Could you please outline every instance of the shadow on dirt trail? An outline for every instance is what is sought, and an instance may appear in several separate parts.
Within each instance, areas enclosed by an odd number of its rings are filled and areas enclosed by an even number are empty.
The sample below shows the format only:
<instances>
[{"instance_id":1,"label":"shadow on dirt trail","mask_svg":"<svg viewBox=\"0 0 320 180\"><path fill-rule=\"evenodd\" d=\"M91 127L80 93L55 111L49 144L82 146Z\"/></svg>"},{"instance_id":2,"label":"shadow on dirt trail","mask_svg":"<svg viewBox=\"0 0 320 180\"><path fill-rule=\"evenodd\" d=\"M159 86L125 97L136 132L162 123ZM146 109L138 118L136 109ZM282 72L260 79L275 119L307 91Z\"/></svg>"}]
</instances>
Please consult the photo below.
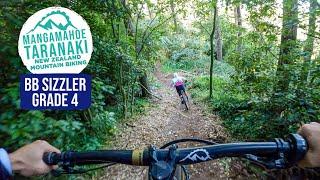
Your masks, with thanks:
<instances>
[{"instance_id":1,"label":"shadow on dirt trail","mask_svg":"<svg viewBox=\"0 0 320 180\"><path fill-rule=\"evenodd\" d=\"M175 90L169 86L170 84L171 75L167 74L163 74L158 66L154 76L161 85L158 89L151 91L162 99L153 98L152 101L153 106L147 110L146 114L131 121L129 126L124 127L120 133L114 138L114 149L139 149L147 147L151 144L155 145L159 147L167 142L180 138L186 138L190 137L222 142L228 138L222 126L218 116L212 114L206 113L202 105L192 103L192 99L190 102L190 111L183 111L180 107L180 103L179 98ZM188 166L188 170L190 174L190 179L230 179L230 177L237 177L227 168L229 164L227 160L216 160ZM148 167L142 167L123 165L116 165L106 169L104 175L99 179L147 179ZM187 147L183 144L178 147ZM196 144L188 144L189 146Z\"/></svg>"}]
</instances>

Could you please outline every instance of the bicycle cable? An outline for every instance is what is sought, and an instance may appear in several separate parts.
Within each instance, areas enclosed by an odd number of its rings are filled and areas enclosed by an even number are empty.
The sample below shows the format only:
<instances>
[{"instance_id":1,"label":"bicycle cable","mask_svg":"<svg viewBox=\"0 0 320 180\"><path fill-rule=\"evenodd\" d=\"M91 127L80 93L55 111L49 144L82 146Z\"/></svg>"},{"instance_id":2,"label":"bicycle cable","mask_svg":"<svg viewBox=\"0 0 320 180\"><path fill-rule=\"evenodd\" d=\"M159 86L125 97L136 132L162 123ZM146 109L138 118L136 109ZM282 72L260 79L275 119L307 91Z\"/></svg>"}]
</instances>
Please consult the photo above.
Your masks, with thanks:
<instances>
[{"instance_id":1,"label":"bicycle cable","mask_svg":"<svg viewBox=\"0 0 320 180\"><path fill-rule=\"evenodd\" d=\"M186 176L186 180L189 180L190 179L189 174L187 169L183 164L181 167L183 171Z\"/></svg>"},{"instance_id":2,"label":"bicycle cable","mask_svg":"<svg viewBox=\"0 0 320 180\"><path fill-rule=\"evenodd\" d=\"M119 163L110 163L97 167L88 169L80 168L75 169L71 169L65 170L67 169L59 170L54 170L51 172L53 176L59 176L63 174L82 174L87 173L87 172L96 170L106 168L117 164Z\"/></svg>"},{"instance_id":3,"label":"bicycle cable","mask_svg":"<svg viewBox=\"0 0 320 180\"><path fill-rule=\"evenodd\" d=\"M180 143L187 142L198 142L203 143L209 145L213 145L218 144L218 143L211 141L201 139L195 138L182 138L184 139L179 139L171 141L167 143L160 147L160 149L164 149L168 147L169 146Z\"/></svg>"}]
</instances>

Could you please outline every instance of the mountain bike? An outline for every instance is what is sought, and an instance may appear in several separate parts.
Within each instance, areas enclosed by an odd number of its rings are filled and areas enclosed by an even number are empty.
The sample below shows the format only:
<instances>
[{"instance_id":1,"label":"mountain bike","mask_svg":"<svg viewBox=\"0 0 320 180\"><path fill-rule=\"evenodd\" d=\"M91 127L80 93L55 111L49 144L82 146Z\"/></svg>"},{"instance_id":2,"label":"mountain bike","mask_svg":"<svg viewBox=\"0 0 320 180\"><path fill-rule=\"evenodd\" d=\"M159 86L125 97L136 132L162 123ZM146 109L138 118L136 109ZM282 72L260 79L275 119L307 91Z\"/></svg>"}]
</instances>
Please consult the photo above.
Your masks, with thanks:
<instances>
[{"instance_id":1,"label":"mountain bike","mask_svg":"<svg viewBox=\"0 0 320 180\"><path fill-rule=\"evenodd\" d=\"M189 102L188 97L185 92L184 90L180 90L180 93L178 94L182 94L180 96L182 105L186 106L185 107L185 110L189 110L189 103L188 105Z\"/></svg>"},{"instance_id":2,"label":"mountain bike","mask_svg":"<svg viewBox=\"0 0 320 180\"><path fill-rule=\"evenodd\" d=\"M111 166L117 163L139 166L149 166L148 176L150 180L190 179L186 169L186 165L209 161L224 157L238 157L247 159L252 162L260 165L268 169L279 169L291 167L303 158L308 148L306 141L303 137L297 134L290 134L286 140L278 138L268 142L247 142L220 144L202 139L180 139L172 141L157 149L155 145L143 150L104 150L81 152L69 151L58 154L53 152L45 153L42 160L49 165L59 165L60 169L52 171L55 176L63 174L79 174L94 170ZM177 148L177 143L195 142L207 144L205 146L186 148ZM89 165L94 164L106 164L100 167L89 169L82 169L77 166Z\"/></svg>"}]
</instances>

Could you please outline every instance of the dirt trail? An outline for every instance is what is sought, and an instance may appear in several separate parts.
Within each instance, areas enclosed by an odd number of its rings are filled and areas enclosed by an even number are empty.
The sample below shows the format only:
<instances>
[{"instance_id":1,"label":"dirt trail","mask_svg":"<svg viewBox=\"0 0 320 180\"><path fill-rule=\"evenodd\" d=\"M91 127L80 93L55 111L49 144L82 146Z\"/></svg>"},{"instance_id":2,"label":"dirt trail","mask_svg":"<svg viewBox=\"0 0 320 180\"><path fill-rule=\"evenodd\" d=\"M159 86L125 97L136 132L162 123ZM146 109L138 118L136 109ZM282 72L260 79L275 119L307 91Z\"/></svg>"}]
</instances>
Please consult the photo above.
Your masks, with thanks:
<instances>
[{"instance_id":1,"label":"dirt trail","mask_svg":"<svg viewBox=\"0 0 320 180\"><path fill-rule=\"evenodd\" d=\"M224 141L226 138L223 127L220 124L219 118L217 116L204 112L202 105L191 103L190 111L185 112L180 106L178 97L174 89L169 87L171 76L163 74L157 67L155 74L160 87L151 91L162 99L152 99L153 105L150 109L146 110L146 114L129 122L127 126L114 138L114 149L135 149L147 147L151 144L153 144L159 147L169 141L181 138L194 137L204 139ZM208 162L188 166L188 170L190 174L190 179L227 179L230 177L230 173L224 168L228 163L224 160L215 160ZM99 179L147 179L147 168L134 166L122 165L116 165L106 169L104 176Z\"/></svg>"}]
</instances>

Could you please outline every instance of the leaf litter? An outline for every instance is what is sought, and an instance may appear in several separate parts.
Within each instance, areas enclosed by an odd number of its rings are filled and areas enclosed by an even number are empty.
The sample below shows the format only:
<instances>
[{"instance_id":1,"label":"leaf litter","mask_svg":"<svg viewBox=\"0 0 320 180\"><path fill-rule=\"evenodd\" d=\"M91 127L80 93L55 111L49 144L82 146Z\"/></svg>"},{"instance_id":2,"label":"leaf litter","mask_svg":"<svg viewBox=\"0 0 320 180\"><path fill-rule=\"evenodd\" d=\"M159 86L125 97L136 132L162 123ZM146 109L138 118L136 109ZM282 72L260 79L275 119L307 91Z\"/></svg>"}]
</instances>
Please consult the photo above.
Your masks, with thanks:
<instances>
[{"instance_id":1,"label":"leaf litter","mask_svg":"<svg viewBox=\"0 0 320 180\"><path fill-rule=\"evenodd\" d=\"M170 88L170 75L165 75L157 69L154 75L161 85L158 89L153 89L152 93L162 98L161 99L155 98L151 99L152 107L143 115L130 120L130 123L125 123L112 142L112 149L141 149L146 148L152 145L159 147L170 141L181 138L196 138L209 140L219 142L227 142L229 137L222 125L218 116L205 111L206 108L200 103L194 104L190 98L190 107L189 111L184 111L180 106L180 101L175 89ZM235 160L228 158L225 158L187 166L190 177L190 179L248 179L247 173L241 164L239 160ZM148 179L148 167L143 167L118 164L105 169L103 176L98 179L105 179L120 180L124 179L137 180ZM181 143L177 147L190 147L200 145L196 143Z\"/></svg>"}]
</instances>

